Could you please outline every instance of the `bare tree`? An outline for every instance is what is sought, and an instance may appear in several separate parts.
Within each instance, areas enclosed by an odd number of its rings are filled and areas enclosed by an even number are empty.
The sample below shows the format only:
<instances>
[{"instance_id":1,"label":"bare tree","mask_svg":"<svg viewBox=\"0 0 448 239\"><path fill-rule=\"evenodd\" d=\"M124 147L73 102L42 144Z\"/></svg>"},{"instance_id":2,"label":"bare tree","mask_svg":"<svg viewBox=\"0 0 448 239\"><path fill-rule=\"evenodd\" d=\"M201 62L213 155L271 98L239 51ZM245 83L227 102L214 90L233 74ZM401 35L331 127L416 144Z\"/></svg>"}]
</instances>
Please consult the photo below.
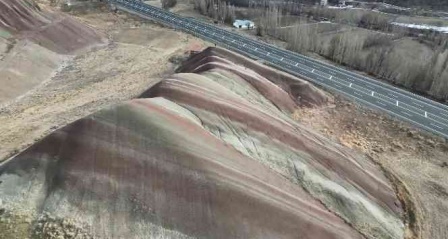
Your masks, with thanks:
<instances>
[{"instance_id":1,"label":"bare tree","mask_svg":"<svg viewBox=\"0 0 448 239\"><path fill-rule=\"evenodd\" d=\"M161 0L163 10L164 9L168 9L173 7L177 4L177 0Z\"/></svg>"},{"instance_id":2,"label":"bare tree","mask_svg":"<svg viewBox=\"0 0 448 239\"><path fill-rule=\"evenodd\" d=\"M265 32L264 25L260 23L258 24L257 24L256 28L256 32L257 36L264 36L265 34Z\"/></svg>"},{"instance_id":3,"label":"bare tree","mask_svg":"<svg viewBox=\"0 0 448 239\"><path fill-rule=\"evenodd\" d=\"M229 4L224 1L216 0L194 0L194 7L200 14L205 15L219 21L224 22L228 24L232 24L234 22L235 18L235 7Z\"/></svg>"}]
</instances>

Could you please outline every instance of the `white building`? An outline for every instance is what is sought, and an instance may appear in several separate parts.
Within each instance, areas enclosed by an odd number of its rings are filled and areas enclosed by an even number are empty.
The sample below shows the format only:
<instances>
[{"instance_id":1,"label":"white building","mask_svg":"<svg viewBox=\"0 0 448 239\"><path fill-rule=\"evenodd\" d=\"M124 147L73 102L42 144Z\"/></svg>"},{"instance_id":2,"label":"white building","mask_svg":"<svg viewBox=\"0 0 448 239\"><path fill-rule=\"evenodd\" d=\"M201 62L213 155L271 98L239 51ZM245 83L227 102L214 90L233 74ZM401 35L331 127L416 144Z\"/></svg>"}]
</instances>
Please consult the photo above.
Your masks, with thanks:
<instances>
[{"instance_id":1,"label":"white building","mask_svg":"<svg viewBox=\"0 0 448 239\"><path fill-rule=\"evenodd\" d=\"M235 22L233 24L234 27L242 29L253 29L255 26L254 22L253 22L249 20L235 20Z\"/></svg>"}]
</instances>

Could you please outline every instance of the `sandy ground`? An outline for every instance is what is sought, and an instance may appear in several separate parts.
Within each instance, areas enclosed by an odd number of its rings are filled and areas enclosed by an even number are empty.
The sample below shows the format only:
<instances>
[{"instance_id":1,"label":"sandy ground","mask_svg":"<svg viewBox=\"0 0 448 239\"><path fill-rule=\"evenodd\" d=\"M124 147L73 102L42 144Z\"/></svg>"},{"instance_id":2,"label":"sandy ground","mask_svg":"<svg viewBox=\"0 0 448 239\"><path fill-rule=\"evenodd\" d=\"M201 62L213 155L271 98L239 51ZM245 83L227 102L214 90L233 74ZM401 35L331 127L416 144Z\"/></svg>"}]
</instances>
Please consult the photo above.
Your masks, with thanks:
<instances>
[{"instance_id":1,"label":"sandy ground","mask_svg":"<svg viewBox=\"0 0 448 239\"><path fill-rule=\"evenodd\" d=\"M96 47L104 46L107 42L105 36L86 25L81 23L68 15L52 9L48 7L48 4L35 5L31 2L22 0L0 0L0 86L0 107L8 104L13 100L51 78L57 71L63 67L65 62L76 55L84 53Z\"/></svg>"},{"instance_id":2,"label":"sandy ground","mask_svg":"<svg viewBox=\"0 0 448 239\"><path fill-rule=\"evenodd\" d=\"M372 111L356 105L344 99L338 98L334 105L318 108L297 110L293 117L303 123L321 132L334 140L368 155L376 162L380 163L386 170L390 171L398 177L409 191L416 207L414 213L417 224L421 223L421 238L434 239L443 239L448 238L448 156L448 144L446 140L419 131L411 126L377 112Z\"/></svg>"},{"instance_id":3,"label":"sandy ground","mask_svg":"<svg viewBox=\"0 0 448 239\"><path fill-rule=\"evenodd\" d=\"M91 51L76 57L61 71L53 78L7 107L0 108L0 161L22 150L34 142L56 129L97 110L134 97L166 75L173 72L175 65L168 62L171 56L182 54L189 49L198 49L205 44L201 41L187 35L157 26L148 22L142 22L123 14L99 13L91 13L77 17L78 19L106 33L112 41L107 47ZM416 204L415 219L422 224L422 238L448 238L448 170L448 145L446 141L420 132L405 124L380 114L357 106L343 99L337 99L335 105L298 111L293 115L296 119L318 130L341 143L365 153L398 176L409 190Z\"/></svg>"},{"instance_id":4,"label":"sandy ground","mask_svg":"<svg viewBox=\"0 0 448 239\"><path fill-rule=\"evenodd\" d=\"M134 97L158 81L163 76L174 72L175 65L169 62L169 58L176 55L181 55L190 50L200 49L205 45L202 41L185 34L161 27L149 22L143 22L124 14L113 14L105 11L78 16L78 19L107 34L112 42L108 46L85 53L76 57L63 69L50 80L41 85L6 107L0 108L0 161L20 151L54 130L100 109Z\"/></svg>"},{"instance_id":5,"label":"sandy ground","mask_svg":"<svg viewBox=\"0 0 448 239\"><path fill-rule=\"evenodd\" d=\"M9 101L27 92L27 91L40 84L52 76L53 73L62 65L64 61L70 58L70 56L61 55L51 51L37 44L27 40L23 40L17 43L14 43L9 53L4 54L0 61L0 73L1 77L0 81L2 85L0 89L0 105L7 105Z\"/></svg>"}]
</instances>

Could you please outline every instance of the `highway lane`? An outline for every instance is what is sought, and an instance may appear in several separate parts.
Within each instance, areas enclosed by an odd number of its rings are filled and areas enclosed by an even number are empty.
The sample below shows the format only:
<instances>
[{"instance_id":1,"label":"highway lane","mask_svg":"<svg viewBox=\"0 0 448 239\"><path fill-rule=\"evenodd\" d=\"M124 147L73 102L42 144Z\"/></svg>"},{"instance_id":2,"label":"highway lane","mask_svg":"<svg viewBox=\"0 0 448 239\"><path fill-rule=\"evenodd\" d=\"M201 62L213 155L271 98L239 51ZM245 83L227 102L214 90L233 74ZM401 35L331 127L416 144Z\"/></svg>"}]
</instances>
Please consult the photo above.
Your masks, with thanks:
<instances>
[{"instance_id":1,"label":"highway lane","mask_svg":"<svg viewBox=\"0 0 448 239\"><path fill-rule=\"evenodd\" d=\"M411 110L416 110L424 114L425 110L429 115L433 114L436 117L441 118L438 120L446 120L448 117L448 108L447 106L403 90L390 85L343 69L305 57L295 53L274 47L268 44L262 44L254 45L246 38L231 32L233 38L237 39L241 42L245 42L248 46L252 46L266 52L272 52L285 58L283 59L291 59L292 61L299 62L303 64L307 64L319 71L323 72L336 78L343 79L354 82L358 85L375 92L387 99L393 101L398 101L404 103L403 107L407 107ZM225 34L226 30L218 29L221 34ZM209 28L217 28L212 25L207 24ZM415 98L419 99L416 102ZM196 20L195 22L200 22Z\"/></svg>"},{"instance_id":2,"label":"highway lane","mask_svg":"<svg viewBox=\"0 0 448 239\"><path fill-rule=\"evenodd\" d=\"M129 0L110 0L119 8L182 30L230 49L255 58L261 59L288 72L302 77L312 82L343 94L371 107L382 110L427 130L448 138L448 107L441 104L392 86L319 61L261 42L237 34L200 21L192 18L186 18L140 2Z\"/></svg>"},{"instance_id":3,"label":"highway lane","mask_svg":"<svg viewBox=\"0 0 448 239\"><path fill-rule=\"evenodd\" d=\"M426 111L428 115L436 117L446 123L448 116L448 107L444 105L406 91L390 85L340 68L308 58L304 56L271 46L268 44L261 44L255 45L250 42L251 40L234 33L231 33L233 38L248 45L266 52L273 53L283 57L286 61L286 59L303 64L307 64L318 71L334 77L338 79L343 79L367 89L371 90L388 100L401 102L403 107L425 114ZM219 29L222 35L226 30ZM215 27L210 25L207 27Z\"/></svg>"},{"instance_id":4,"label":"highway lane","mask_svg":"<svg viewBox=\"0 0 448 239\"><path fill-rule=\"evenodd\" d=\"M424 102L424 105L416 104L419 108L425 106L431 108L435 104L434 111L438 111L441 107L443 113L448 113L448 106L439 103L423 97L382 82L348 71L344 69L315 60L283 49L280 49L274 46L261 42L257 42L260 44L258 47L268 52L273 52L279 55L286 54L286 59L291 59L303 63L308 63L318 70L324 70L338 78L346 78L355 81L361 80L360 84L364 87L374 90L382 87L393 91L385 93L390 96L390 97L400 101L405 101L409 99L418 98ZM219 28L216 30L226 34L232 34L232 37L241 41L247 40L247 38L237 34ZM192 18L191 20L197 23L205 24L207 27L216 28L215 26L201 22ZM384 93L381 88L377 93ZM248 42L248 46L252 43Z\"/></svg>"}]
</instances>

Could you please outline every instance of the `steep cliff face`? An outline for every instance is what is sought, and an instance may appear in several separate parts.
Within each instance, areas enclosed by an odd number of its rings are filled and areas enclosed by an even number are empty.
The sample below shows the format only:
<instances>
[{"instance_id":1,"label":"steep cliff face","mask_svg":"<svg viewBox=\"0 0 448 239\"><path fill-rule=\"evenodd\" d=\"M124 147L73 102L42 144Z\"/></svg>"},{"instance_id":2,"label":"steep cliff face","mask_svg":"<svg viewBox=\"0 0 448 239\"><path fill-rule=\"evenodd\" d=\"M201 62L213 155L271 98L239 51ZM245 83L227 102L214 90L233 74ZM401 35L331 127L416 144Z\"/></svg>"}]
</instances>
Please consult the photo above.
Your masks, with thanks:
<instances>
[{"instance_id":1,"label":"steep cliff face","mask_svg":"<svg viewBox=\"0 0 448 239\"><path fill-rule=\"evenodd\" d=\"M317 104L330 100L325 94L303 81L278 72L223 49L210 48L186 61L180 71L144 92L140 98L101 111L58 130L0 166L0 206L3 211L0 227L4 236L25 235L31 234L44 238L49 234L65 236L77 233L85 237L112 238L317 238L402 238L404 228L400 218L402 210L390 184L378 168L365 158L329 141L290 119L289 112L298 106L297 93L292 90L298 87L310 89L299 99L306 99L307 104ZM10 226L19 230L13 231Z\"/></svg>"}]
</instances>

